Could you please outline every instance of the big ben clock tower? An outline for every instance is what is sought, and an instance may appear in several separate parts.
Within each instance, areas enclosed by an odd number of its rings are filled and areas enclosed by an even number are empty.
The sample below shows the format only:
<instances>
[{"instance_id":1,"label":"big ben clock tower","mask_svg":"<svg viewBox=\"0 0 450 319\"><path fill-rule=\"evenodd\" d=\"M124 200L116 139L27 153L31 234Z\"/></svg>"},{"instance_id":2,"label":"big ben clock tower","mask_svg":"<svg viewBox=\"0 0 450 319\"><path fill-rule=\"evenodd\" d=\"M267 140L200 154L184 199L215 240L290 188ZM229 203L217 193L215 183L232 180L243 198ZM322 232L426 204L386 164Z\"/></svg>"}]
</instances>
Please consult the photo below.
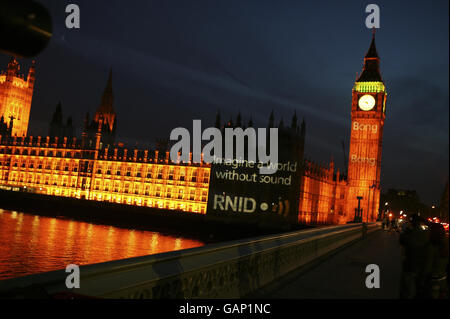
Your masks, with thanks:
<instances>
[{"instance_id":1,"label":"big ben clock tower","mask_svg":"<svg viewBox=\"0 0 450 319\"><path fill-rule=\"evenodd\" d=\"M352 91L351 122L351 130L348 169L347 220L352 220L357 215L361 216L363 222L376 220L379 208L380 190L380 180L382 145L383 128L385 119L387 93L379 69L380 60L375 46L375 34L373 34L371 45L365 57L363 70L359 77L356 81Z\"/></svg>"}]
</instances>

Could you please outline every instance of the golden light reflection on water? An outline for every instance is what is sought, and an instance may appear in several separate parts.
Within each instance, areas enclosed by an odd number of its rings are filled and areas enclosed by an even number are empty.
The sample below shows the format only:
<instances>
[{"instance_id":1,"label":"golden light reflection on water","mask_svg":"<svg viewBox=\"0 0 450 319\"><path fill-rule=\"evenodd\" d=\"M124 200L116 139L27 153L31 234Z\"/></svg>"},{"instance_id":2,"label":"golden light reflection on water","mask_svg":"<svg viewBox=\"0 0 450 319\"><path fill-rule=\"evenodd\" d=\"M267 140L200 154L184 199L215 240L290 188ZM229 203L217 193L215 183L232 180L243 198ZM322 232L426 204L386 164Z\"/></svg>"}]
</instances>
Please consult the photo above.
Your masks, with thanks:
<instances>
[{"instance_id":1,"label":"golden light reflection on water","mask_svg":"<svg viewBox=\"0 0 450 319\"><path fill-rule=\"evenodd\" d=\"M160 234L156 232L133 230L63 219L38 216L0 209L0 280L15 277L65 268L69 264L75 264L82 265L153 254L170 251L195 247L204 245L201 241Z\"/></svg>"}]
</instances>

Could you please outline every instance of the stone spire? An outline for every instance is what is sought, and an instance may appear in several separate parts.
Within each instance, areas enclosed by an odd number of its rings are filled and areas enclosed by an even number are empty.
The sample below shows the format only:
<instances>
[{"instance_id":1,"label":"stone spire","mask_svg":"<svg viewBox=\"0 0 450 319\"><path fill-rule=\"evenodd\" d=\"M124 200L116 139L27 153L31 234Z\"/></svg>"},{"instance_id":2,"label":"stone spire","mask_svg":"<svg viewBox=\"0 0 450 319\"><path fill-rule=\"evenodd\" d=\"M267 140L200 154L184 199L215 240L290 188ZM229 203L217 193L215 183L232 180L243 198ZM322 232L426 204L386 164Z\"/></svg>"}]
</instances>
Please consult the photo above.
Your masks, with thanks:
<instances>
[{"instance_id":1,"label":"stone spire","mask_svg":"<svg viewBox=\"0 0 450 319\"><path fill-rule=\"evenodd\" d=\"M100 117L104 118L102 122L108 126L110 131L113 131L116 114L113 108L113 104L114 96L113 98L112 79L112 69L111 67L108 79L107 84L103 93L102 100L100 105L94 117L94 122L99 122Z\"/></svg>"},{"instance_id":2,"label":"stone spire","mask_svg":"<svg viewBox=\"0 0 450 319\"><path fill-rule=\"evenodd\" d=\"M219 109L216 115L215 127L219 129L221 128L221 118L220 111Z\"/></svg>"},{"instance_id":3,"label":"stone spire","mask_svg":"<svg viewBox=\"0 0 450 319\"><path fill-rule=\"evenodd\" d=\"M368 50L364 59L364 65L363 70L356 82L383 82L379 69L380 58L379 57L376 49L375 38L375 33L373 33L372 38L371 44Z\"/></svg>"},{"instance_id":4,"label":"stone spire","mask_svg":"<svg viewBox=\"0 0 450 319\"><path fill-rule=\"evenodd\" d=\"M269 119L268 126L270 128L271 128L275 127L274 120L274 113L272 109Z\"/></svg>"},{"instance_id":5,"label":"stone spire","mask_svg":"<svg viewBox=\"0 0 450 319\"><path fill-rule=\"evenodd\" d=\"M297 123L298 121L296 113L296 111L294 111L294 113L291 124L291 128L295 130L296 128L297 130L298 123Z\"/></svg>"}]
</instances>

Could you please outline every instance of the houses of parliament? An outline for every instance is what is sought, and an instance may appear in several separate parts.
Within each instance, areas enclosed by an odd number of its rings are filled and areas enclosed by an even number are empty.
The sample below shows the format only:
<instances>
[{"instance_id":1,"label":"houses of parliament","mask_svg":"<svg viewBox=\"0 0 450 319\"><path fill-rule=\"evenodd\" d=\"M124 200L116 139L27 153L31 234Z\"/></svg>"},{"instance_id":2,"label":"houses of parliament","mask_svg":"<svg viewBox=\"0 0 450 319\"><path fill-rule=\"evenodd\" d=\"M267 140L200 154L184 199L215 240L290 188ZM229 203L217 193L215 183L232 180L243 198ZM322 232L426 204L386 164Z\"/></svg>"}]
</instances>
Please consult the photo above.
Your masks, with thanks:
<instances>
[{"instance_id":1,"label":"houses of parliament","mask_svg":"<svg viewBox=\"0 0 450 319\"><path fill-rule=\"evenodd\" d=\"M87 114L83 126L81 137L76 137L71 117L63 120L61 103L57 106L49 125L49 136L30 136L27 131L36 72L34 61L26 77L20 73L20 64L13 57L4 72L0 73L0 189L25 191L54 196L70 197L96 201L102 201L202 214L207 213L212 163L173 163L169 157L169 150L162 148L152 150L129 149L116 142L117 116L114 110L113 79L110 71L98 108L91 119ZM298 200L298 207L292 207L299 223L308 224L342 224L353 220L376 221L379 209L382 140L386 109L386 90L379 68L380 59L377 53L374 34L369 49L365 55L363 69L352 88L352 100L349 110L351 117L351 128L347 172L340 172L335 168L333 160L326 164L319 164L305 159L301 148L299 160L301 171L298 189L293 191ZM294 133L301 141L304 148L305 124L297 125L297 118L295 114L290 125L279 124L279 131ZM218 121L215 126L227 126L240 127L240 115L235 125ZM274 127L272 114L269 127Z\"/></svg>"}]
</instances>

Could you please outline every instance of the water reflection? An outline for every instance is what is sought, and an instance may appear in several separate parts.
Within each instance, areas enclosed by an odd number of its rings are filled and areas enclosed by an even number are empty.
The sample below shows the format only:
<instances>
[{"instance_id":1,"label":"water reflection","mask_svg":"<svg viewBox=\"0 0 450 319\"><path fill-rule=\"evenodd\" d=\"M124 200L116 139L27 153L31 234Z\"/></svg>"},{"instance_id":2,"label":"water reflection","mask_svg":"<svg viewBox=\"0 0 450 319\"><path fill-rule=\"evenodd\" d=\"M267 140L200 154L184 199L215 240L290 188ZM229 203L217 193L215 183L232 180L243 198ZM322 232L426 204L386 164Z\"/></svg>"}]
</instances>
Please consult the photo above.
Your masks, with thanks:
<instances>
[{"instance_id":1,"label":"water reflection","mask_svg":"<svg viewBox=\"0 0 450 319\"><path fill-rule=\"evenodd\" d=\"M69 264L83 265L164 252L201 246L204 244L200 241L164 235L155 232L124 229L111 226L99 225L76 221L55 218L45 217L0 209L0 280L4 279L65 268Z\"/></svg>"}]
</instances>

